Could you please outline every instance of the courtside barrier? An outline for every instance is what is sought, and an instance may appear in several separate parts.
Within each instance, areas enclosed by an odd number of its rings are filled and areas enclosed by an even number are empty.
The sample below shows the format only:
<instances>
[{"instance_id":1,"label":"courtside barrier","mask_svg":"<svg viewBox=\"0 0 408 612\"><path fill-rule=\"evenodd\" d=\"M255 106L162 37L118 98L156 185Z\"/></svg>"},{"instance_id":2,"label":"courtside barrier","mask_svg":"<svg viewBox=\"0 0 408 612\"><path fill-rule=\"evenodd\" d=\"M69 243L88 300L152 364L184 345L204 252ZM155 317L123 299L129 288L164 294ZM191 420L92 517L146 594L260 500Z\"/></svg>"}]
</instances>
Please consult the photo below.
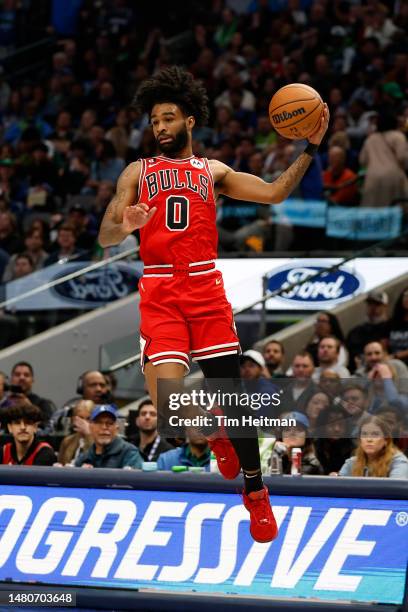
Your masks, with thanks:
<instances>
[{"instance_id":1,"label":"courtside barrier","mask_svg":"<svg viewBox=\"0 0 408 612\"><path fill-rule=\"evenodd\" d=\"M270 477L266 479L280 531L278 540L267 544L254 543L248 533L248 515L237 492L241 481L227 482L215 474L171 473L146 473L130 470L91 470L0 466L0 591L56 588L77 593L77 608L155 610L203 610L209 606L227 609L310 610L403 610L406 605L406 574L408 555L408 482L395 480L315 477Z\"/></svg>"}]
</instances>

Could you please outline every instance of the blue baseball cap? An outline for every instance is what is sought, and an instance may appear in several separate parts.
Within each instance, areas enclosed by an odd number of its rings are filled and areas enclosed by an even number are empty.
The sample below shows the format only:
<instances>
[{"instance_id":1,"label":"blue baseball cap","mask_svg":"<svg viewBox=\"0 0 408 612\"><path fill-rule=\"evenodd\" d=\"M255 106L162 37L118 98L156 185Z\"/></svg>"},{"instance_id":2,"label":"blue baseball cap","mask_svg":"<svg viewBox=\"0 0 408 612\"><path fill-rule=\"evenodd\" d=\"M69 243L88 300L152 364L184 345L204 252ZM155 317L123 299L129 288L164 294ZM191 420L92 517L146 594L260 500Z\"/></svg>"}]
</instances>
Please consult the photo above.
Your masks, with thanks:
<instances>
[{"instance_id":1,"label":"blue baseball cap","mask_svg":"<svg viewBox=\"0 0 408 612\"><path fill-rule=\"evenodd\" d=\"M91 421L93 421L100 415L105 413L109 414L113 416L115 420L118 418L118 413L115 405L109 404L103 404L101 405L96 405L96 406L92 412L90 418Z\"/></svg>"},{"instance_id":2,"label":"blue baseball cap","mask_svg":"<svg viewBox=\"0 0 408 612\"><path fill-rule=\"evenodd\" d=\"M310 425L308 417L303 413L296 411L291 411L293 412L286 413L284 416L285 419L292 419L296 420L296 423L303 426L306 429L308 429Z\"/></svg>"}]
</instances>

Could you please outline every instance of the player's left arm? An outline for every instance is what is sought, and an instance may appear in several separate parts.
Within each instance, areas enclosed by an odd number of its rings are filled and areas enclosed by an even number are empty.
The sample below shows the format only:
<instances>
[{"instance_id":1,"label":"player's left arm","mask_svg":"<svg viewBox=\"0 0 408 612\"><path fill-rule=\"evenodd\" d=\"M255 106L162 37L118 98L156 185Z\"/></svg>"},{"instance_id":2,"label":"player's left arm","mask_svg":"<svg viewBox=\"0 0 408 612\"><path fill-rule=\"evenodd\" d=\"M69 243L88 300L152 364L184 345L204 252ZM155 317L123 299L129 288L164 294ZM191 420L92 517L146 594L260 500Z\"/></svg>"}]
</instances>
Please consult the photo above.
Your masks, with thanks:
<instances>
[{"instance_id":1,"label":"player's left arm","mask_svg":"<svg viewBox=\"0 0 408 612\"><path fill-rule=\"evenodd\" d=\"M274 181L269 184L259 177L246 173L236 172L221 162L212 160L211 167L218 192L235 199L267 204L279 203L285 200L302 179L312 160L312 156L304 152ZM329 110L325 103L320 124L317 129L308 139L310 144L319 146L327 130L329 121Z\"/></svg>"}]
</instances>

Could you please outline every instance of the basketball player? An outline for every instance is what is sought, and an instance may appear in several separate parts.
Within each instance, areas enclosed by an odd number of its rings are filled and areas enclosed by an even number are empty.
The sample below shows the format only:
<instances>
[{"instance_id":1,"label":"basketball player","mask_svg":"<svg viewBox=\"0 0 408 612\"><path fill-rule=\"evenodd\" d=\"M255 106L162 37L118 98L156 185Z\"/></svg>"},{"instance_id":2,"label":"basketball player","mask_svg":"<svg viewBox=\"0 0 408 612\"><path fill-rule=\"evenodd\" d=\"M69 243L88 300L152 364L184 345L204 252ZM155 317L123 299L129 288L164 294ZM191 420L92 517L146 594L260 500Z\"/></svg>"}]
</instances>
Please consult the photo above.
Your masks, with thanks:
<instances>
[{"instance_id":1,"label":"basketball player","mask_svg":"<svg viewBox=\"0 0 408 612\"><path fill-rule=\"evenodd\" d=\"M189 357L198 362L206 378L240 379L239 340L236 333L231 306L226 298L221 273L214 268L217 255L216 198L218 193L241 200L269 204L284 201L303 177L328 127L329 113L326 104L321 120L304 153L272 184L250 174L236 172L221 162L194 156L192 150L192 131L194 126L204 124L208 118L208 99L205 90L191 75L178 67L169 67L142 83L134 100L135 107L149 116L160 155L130 163L119 178L116 193L106 210L100 229L99 240L102 248L117 244L136 230L140 230L141 245L140 252L144 265L144 275L139 284L140 297L142 365L151 397L157 406L157 379L182 379L189 368ZM257 542L273 541L278 531L270 504L268 492L262 481L257 437L253 432L247 437L234 437L232 430L222 431L210 426L206 434L211 448L216 456L220 472L228 479L236 478L242 468L244 480L243 502L250 514L250 533Z\"/></svg>"}]
</instances>

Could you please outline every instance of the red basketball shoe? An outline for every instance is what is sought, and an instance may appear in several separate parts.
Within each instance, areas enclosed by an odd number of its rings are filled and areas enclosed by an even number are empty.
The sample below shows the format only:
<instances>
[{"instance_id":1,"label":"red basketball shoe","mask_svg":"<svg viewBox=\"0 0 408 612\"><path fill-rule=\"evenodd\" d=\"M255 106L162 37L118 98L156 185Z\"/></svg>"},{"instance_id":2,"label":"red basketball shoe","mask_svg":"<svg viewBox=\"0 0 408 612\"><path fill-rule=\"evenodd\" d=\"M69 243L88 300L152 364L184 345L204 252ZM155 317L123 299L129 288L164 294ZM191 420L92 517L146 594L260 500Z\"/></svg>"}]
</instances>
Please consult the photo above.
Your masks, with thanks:
<instances>
[{"instance_id":1,"label":"red basketball shoe","mask_svg":"<svg viewBox=\"0 0 408 612\"><path fill-rule=\"evenodd\" d=\"M278 534L278 528L271 508L268 489L265 485L263 490L254 492L247 494L243 491L243 501L244 505L250 514L250 533L254 540L261 543L269 542L275 539Z\"/></svg>"},{"instance_id":2,"label":"red basketball shoe","mask_svg":"<svg viewBox=\"0 0 408 612\"><path fill-rule=\"evenodd\" d=\"M231 480L236 478L241 470L241 466L237 455L223 424L221 424L218 431L207 437L208 444L211 450L216 456L218 468L220 472L225 479ZM210 411L212 415L223 415L223 412L218 407Z\"/></svg>"}]
</instances>

